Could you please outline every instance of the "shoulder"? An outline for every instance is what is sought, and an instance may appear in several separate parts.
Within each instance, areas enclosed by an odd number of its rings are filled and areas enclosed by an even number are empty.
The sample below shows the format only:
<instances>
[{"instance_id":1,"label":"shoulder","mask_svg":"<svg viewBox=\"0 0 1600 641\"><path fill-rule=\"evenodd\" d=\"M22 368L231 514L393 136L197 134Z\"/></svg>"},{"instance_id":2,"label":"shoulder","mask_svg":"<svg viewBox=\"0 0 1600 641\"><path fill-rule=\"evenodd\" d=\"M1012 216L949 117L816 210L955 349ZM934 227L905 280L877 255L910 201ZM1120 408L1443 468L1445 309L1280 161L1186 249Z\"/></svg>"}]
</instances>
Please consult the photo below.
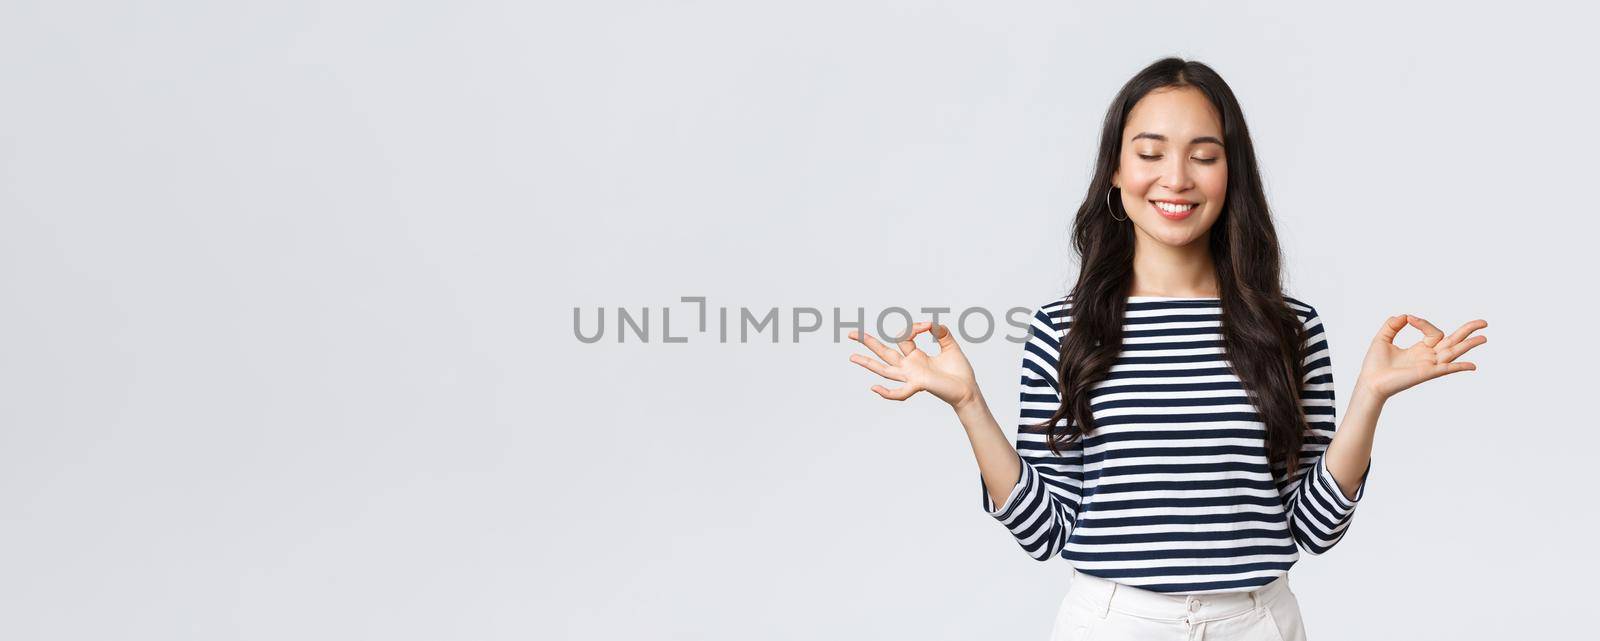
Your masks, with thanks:
<instances>
[{"instance_id":1,"label":"shoulder","mask_svg":"<svg viewBox=\"0 0 1600 641\"><path fill-rule=\"evenodd\" d=\"M1057 335L1064 333L1070 321L1071 299L1071 293L1056 296L1034 307L1034 323L1043 325Z\"/></svg>"},{"instance_id":2,"label":"shoulder","mask_svg":"<svg viewBox=\"0 0 1600 641\"><path fill-rule=\"evenodd\" d=\"M1286 303L1294 312L1300 320L1305 341L1309 345L1314 345L1326 342L1325 329L1323 325L1323 320L1314 306L1301 299L1286 295L1284 297Z\"/></svg>"},{"instance_id":3,"label":"shoulder","mask_svg":"<svg viewBox=\"0 0 1600 641\"><path fill-rule=\"evenodd\" d=\"M1287 304L1301 319L1303 323L1318 317L1317 311L1313 306L1301 299L1285 294L1284 299Z\"/></svg>"},{"instance_id":4,"label":"shoulder","mask_svg":"<svg viewBox=\"0 0 1600 641\"><path fill-rule=\"evenodd\" d=\"M1070 322L1070 293L1053 297L1032 306L1027 322L1026 333L1030 342L1040 342L1052 349L1057 349L1066 332ZM1011 322L1016 326L1016 319Z\"/></svg>"}]
</instances>

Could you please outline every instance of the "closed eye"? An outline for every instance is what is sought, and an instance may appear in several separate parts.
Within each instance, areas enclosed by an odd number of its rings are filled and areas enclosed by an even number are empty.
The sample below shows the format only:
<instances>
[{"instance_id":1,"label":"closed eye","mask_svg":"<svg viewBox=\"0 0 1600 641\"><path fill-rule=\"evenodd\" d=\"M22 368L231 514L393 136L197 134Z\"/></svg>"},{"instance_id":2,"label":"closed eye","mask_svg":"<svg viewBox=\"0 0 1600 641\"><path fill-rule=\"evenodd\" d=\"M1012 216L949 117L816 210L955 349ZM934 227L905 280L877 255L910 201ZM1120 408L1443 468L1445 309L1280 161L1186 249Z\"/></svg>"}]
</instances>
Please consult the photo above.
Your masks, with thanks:
<instances>
[{"instance_id":1,"label":"closed eye","mask_svg":"<svg viewBox=\"0 0 1600 641\"><path fill-rule=\"evenodd\" d=\"M1203 164L1214 164L1219 158L1191 158L1194 160ZM1159 155L1152 155L1138 154L1139 158L1148 161L1153 161L1158 160L1163 156Z\"/></svg>"}]
</instances>

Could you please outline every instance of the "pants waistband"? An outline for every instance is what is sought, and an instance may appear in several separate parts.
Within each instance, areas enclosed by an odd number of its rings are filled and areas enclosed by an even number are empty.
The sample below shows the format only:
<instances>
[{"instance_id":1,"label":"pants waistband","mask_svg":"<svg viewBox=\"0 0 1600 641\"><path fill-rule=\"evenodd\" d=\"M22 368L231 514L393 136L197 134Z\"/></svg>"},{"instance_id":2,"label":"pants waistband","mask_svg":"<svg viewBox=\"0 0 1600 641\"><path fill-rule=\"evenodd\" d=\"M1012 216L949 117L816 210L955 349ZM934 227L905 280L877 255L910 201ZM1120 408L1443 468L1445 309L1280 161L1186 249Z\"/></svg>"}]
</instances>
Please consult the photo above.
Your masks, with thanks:
<instances>
[{"instance_id":1,"label":"pants waistband","mask_svg":"<svg viewBox=\"0 0 1600 641\"><path fill-rule=\"evenodd\" d=\"M1106 579L1083 573L1074 569L1067 597L1083 599L1103 618L1111 610L1157 620L1186 621L1192 623L1228 618L1254 610L1258 604L1269 603L1287 589L1287 576L1281 576L1266 585L1251 591L1201 594L1191 595L1163 593L1125 585Z\"/></svg>"}]
</instances>

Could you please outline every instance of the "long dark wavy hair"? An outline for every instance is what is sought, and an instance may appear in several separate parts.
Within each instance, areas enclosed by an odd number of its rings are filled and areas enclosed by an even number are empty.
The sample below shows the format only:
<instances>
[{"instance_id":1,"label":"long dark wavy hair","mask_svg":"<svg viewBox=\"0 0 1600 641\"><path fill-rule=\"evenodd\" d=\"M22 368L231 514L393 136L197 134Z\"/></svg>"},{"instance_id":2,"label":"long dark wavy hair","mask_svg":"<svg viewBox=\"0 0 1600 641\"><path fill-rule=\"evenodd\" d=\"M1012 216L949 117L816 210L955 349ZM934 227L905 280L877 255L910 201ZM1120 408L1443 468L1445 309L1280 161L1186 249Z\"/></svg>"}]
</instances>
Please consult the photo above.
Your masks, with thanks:
<instances>
[{"instance_id":1,"label":"long dark wavy hair","mask_svg":"<svg viewBox=\"0 0 1600 641\"><path fill-rule=\"evenodd\" d=\"M1285 468L1291 479L1298 466L1298 455L1307 426L1301 407L1303 325L1285 301L1280 281L1281 251L1261 181L1250 135L1241 109L1231 89L1211 67L1199 62L1167 57L1153 63L1129 80L1114 98L1104 118L1096 168L1084 200L1076 215L1072 236L1082 266L1070 296L1071 322L1061 346L1058 373L1062 403L1048 420L1037 427L1045 430L1051 449L1059 453L1061 447L1087 435L1094 426L1090 402L1091 386L1106 378L1121 350L1126 298L1131 292L1135 234L1131 221L1114 219L1107 203L1114 172L1119 166L1124 128L1130 111L1143 96L1156 89L1192 87L1203 93L1221 116L1227 171L1225 203L1207 238L1220 288L1222 333L1227 359L1267 429L1266 452L1274 468Z\"/></svg>"}]
</instances>

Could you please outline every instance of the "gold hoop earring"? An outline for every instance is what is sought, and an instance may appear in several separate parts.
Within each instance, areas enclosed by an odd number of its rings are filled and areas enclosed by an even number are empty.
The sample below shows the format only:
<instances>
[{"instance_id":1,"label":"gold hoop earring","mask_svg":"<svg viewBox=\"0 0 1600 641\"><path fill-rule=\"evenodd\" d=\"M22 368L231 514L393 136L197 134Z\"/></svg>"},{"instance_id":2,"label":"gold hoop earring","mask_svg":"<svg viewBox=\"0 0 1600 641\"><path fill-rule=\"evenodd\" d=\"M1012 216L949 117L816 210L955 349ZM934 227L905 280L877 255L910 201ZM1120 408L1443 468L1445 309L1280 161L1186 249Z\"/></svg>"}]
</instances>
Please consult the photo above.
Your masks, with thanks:
<instances>
[{"instance_id":1,"label":"gold hoop earring","mask_svg":"<svg viewBox=\"0 0 1600 641\"><path fill-rule=\"evenodd\" d=\"M1107 193L1106 198L1106 203L1113 219L1120 221L1126 221L1127 219L1126 215L1120 218L1116 217L1116 212L1114 207L1112 207L1110 198L1112 191L1118 191L1117 187L1113 186Z\"/></svg>"}]
</instances>

